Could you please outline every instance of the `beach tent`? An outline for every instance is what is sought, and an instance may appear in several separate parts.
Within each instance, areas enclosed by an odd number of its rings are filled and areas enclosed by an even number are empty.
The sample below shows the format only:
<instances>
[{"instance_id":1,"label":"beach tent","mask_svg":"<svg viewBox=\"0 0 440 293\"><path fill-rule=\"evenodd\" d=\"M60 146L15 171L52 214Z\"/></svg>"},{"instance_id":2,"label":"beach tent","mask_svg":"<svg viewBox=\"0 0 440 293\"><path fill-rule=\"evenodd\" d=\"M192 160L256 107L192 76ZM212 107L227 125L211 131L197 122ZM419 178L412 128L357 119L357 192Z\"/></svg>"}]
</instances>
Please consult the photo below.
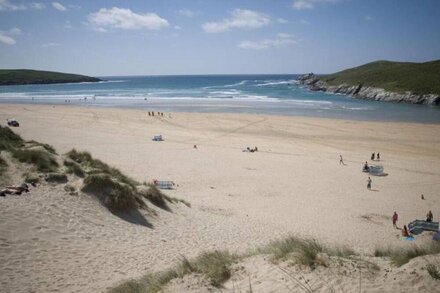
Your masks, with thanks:
<instances>
[{"instance_id":1,"label":"beach tent","mask_svg":"<svg viewBox=\"0 0 440 293\"><path fill-rule=\"evenodd\" d=\"M173 181L155 181L155 184L158 188L163 189L173 189L175 184Z\"/></svg>"},{"instance_id":2,"label":"beach tent","mask_svg":"<svg viewBox=\"0 0 440 293\"><path fill-rule=\"evenodd\" d=\"M440 241L440 231L436 231L438 232L434 235L433 240Z\"/></svg>"},{"instance_id":3,"label":"beach tent","mask_svg":"<svg viewBox=\"0 0 440 293\"><path fill-rule=\"evenodd\" d=\"M416 235L421 233L424 231L432 231L437 232L439 229L439 222L427 222L423 220L415 220L408 224L408 228L411 233Z\"/></svg>"},{"instance_id":4,"label":"beach tent","mask_svg":"<svg viewBox=\"0 0 440 293\"><path fill-rule=\"evenodd\" d=\"M384 167L379 165L371 165L373 166L369 166L369 174L372 175L377 176L381 176L385 174L383 171L384 171Z\"/></svg>"}]
</instances>

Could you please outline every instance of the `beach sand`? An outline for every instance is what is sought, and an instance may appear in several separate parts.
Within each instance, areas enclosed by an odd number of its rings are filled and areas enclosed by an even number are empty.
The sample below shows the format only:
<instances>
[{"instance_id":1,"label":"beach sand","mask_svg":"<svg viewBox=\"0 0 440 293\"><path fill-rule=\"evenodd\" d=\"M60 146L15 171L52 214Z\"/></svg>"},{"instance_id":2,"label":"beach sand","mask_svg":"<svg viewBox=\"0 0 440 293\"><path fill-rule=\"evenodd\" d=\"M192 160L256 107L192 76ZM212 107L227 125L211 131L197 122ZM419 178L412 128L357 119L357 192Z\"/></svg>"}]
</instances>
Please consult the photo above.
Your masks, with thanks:
<instances>
[{"instance_id":1,"label":"beach sand","mask_svg":"<svg viewBox=\"0 0 440 293\"><path fill-rule=\"evenodd\" d=\"M410 245L400 239L400 231L392 227L391 218L394 211L398 211L400 227L415 219L423 219L430 209L437 220L440 213L440 125L405 123L350 121L332 119L243 114L172 113L172 117L149 117L146 111L84 107L1 104L0 121L15 116L21 127L13 129L24 138L53 145L60 154L75 148L88 151L95 157L117 168L140 182L156 179L174 181L178 187L166 194L191 202L191 209L182 204L172 205L173 212L157 211L155 217L149 218L152 228L131 224L115 217L93 199L85 195L74 197L68 195L60 188L43 187L26 196L0 198L0 286L8 292L95 292L104 291L121 281L165 268L173 264L182 256L193 257L206 250L225 249L235 252L243 252L287 235L314 237L325 243L347 245L364 254L371 253L376 246ZM372 178L372 192L366 189L368 175L360 171L365 162L383 165L388 176ZM369 160L372 152L381 152L381 162L373 162ZM430 241L430 235L425 233L417 237L418 244ZM150 139L160 133L166 141L156 143ZM242 152L247 147L258 146L259 151L254 153ZM346 165L339 165L339 155L343 156ZM419 198L423 192L425 200Z\"/></svg>"}]
</instances>

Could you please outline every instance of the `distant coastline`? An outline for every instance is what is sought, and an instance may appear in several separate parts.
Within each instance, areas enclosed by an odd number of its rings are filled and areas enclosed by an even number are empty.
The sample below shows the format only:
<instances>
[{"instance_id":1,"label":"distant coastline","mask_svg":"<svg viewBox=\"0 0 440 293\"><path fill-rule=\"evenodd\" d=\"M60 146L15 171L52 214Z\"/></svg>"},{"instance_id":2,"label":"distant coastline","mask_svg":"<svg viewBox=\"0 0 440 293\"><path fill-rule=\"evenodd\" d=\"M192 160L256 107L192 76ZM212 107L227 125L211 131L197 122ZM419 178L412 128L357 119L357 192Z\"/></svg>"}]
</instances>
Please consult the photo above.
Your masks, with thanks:
<instances>
[{"instance_id":1,"label":"distant coastline","mask_svg":"<svg viewBox=\"0 0 440 293\"><path fill-rule=\"evenodd\" d=\"M89 82L98 82L103 80L98 78L82 75L65 73L46 71L33 70L19 69L13 69L11 70L0 70L0 86L17 85L44 84L74 83Z\"/></svg>"},{"instance_id":2,"label":"distant coastline","mask_svg":"<svg viewBox=\"0 0 440 293\"><path fill-rule=\"evenodd\" d=\"M372 62L361 66L345 70L334 74L319 76L312 73L301 75L298 79L298 83L313 91L319 91L347 95L362 99L400 103L420 104L440 106L440 60L422 63L412 63L381 61Z\"/></svg>"}]
</instances>

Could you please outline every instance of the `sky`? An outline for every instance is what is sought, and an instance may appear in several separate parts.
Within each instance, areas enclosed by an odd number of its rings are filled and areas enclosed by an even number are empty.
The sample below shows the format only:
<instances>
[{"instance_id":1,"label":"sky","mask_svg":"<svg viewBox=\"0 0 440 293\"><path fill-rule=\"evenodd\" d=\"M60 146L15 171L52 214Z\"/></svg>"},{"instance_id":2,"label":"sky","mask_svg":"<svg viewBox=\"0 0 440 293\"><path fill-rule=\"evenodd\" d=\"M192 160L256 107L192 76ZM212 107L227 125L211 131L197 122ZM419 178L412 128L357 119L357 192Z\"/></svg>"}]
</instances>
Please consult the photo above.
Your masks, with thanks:
<instances>
[{"instance_id":1,"label":"sky","mask_svg":"<svg viewBox=\"0 0 440 293\"><path fill-rule=\"evenodd\" d=\"M206 74L276 74L313 72L318 73L329 73L377 60L422 62L440 59L440 0L211 0L59 0L55 1L37 0L0 0L0 69L21 68L67 72L98 76Z\"/></svg>"}]
</instances>

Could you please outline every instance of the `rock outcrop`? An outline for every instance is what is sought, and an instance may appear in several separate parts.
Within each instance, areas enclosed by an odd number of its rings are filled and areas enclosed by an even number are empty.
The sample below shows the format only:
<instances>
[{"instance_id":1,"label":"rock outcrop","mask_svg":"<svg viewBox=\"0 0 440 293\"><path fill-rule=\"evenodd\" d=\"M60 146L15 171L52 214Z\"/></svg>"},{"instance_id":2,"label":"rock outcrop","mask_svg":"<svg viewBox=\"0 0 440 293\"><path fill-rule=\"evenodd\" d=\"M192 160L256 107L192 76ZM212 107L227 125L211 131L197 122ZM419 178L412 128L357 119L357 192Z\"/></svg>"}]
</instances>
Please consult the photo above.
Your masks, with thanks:
<instances>
[{"instance_id":1,"label":"rock outcrop","mask_svg":"<svg viewBox=\"0 0 440 293\"><path fill-rule=\"evenodd\" d=\"M361 84L357 85L339 84L341 85L331 85L320 79L313 73L302 75L298 78L298 83L308 88L313 91L320 91L341 94L352 96L359 99L364 99L400 103L422 104L429 105L433 105L440 106L440 96L435 94L415 94L410 92L402 93L390 92L381 88L365 86Z\"/></svg>"}]
</instances>

